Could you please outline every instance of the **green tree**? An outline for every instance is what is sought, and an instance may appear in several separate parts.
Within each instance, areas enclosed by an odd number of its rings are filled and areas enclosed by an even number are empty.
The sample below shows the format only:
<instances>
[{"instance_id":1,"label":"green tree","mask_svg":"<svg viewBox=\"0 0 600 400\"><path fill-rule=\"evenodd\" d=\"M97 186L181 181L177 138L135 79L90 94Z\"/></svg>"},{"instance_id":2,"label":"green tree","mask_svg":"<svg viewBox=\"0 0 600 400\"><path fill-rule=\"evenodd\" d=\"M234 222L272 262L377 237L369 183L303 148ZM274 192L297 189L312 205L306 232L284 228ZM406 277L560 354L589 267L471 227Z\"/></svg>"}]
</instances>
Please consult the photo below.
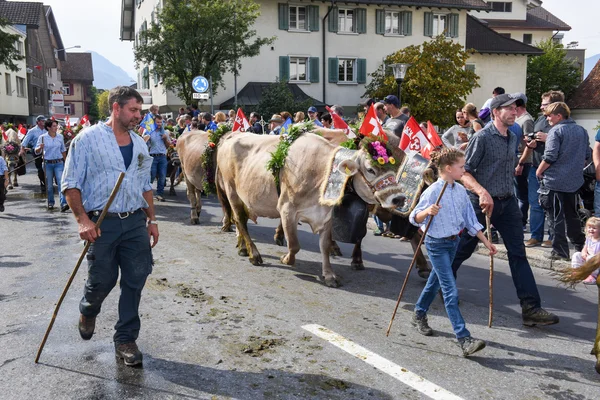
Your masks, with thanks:
<instances>
[{"instance_id":1,"label":"green tree","mask_svg":"<svg viewBox=\"0 0 600 400\"><path fill-rule=\"evenodd\" d=\"M555 43L552 39L548 39L536 44L537 47L544 51L544 55L528 57L527 68L527 73L526 94L529 100L527 107L530 114L537 115L542 94L550 90L560 90L564 93L566 98L570 96L581 82L581 70L575 65L574 60L566 57L566 52L562 44Z\"/></svg>"},{"instance_id":2,"label":"green tree","mask_svg":"<svg viewBox=\"0 0 600 400\"><path fill-rule=\"evenodd\" d=\"M259 15L259 5L252 0L164 0L164 6L157 15L157 22L151 22L147 30L141 32L137 46L134 51L137 64L149 65L151 74L162 77L163 83L168 90L174 90L186 104L192 104L192 79L198 75L212 77L214 93L222 83L222 75L228 71L235 71L241 68L243 59L258 55L262 46L273 42L275 38L265 38L257 37L253 25Z\"/></svg>"},{"instance_id":3,"label":"green tree","mask_svg":"<svg viewBox=\"0 0 600 400\"><path fill-rule=\"evenodd\" d=\"M98 90L95 86L90 86L89 91L91 103L87 114L89 118L91 123L94 123L98 121L100 114L99 115L98 100Z\"/></svg>"},{"instance_id":4,"label":"green tree","mask_svg":"<svg viewBox=\"0 0 600 400\"><path fill-rule=\"evenodd\" d=\"M391 54L386 57L383 65L370 75L372 80L366 87L365 96L373 98L381 98L398 92L397 84L390 68L382 67L395 63L407 63L411 64L407 71L402 87L402 103L410 106L411 114L420 121L430 120L434 125L447 126L455 124L455 110L463 106L467 95L471 93L473 89L480 86L477 82L479 78L473 71L465 69L466 62L470 55L459 43L446 39L444 35L440 35L418 46L412 45Z\"/></svg>"},{"instance_id":5,"label":"green tree","mask_svg":"<svg viewBox=\"0 0 600 400\"><path fill-rule=\"evenodd\" d=\"M109 91L100 89L97 98L97 105L99 113L100 119L104 120L109 116L111 111L108 103Z\"/></svg>"},{"instance_id":6,"label":"green tree","mask_svg":"<svg viewBox=\"0 0 600 400\"><path fill-rule=\"evenodd\" d=\"M25 57L21 55L15 46L15 44L21 37L17 34L11 34L1 29L11 25L9 21L3 18L0 18L0 65L4 65L9 70L15 72L20 70L16 62L24 59Z\"/></svg>"},{"instance_id":7,"label":"green tree","mask_svg":"<svg viewBox=\"0 0 600 400\"><path fill-rule=\"evenodd\" d=\"M284 80L280 80L270 85L262 91L262 95L261 100L257 107L257 111L266 121L274 114L278 114L284 111L288 111L293 115L296 111L308 109L312 104L310 100L299 101L295 98L286 81Z\"/></svg>"}]
</instances>

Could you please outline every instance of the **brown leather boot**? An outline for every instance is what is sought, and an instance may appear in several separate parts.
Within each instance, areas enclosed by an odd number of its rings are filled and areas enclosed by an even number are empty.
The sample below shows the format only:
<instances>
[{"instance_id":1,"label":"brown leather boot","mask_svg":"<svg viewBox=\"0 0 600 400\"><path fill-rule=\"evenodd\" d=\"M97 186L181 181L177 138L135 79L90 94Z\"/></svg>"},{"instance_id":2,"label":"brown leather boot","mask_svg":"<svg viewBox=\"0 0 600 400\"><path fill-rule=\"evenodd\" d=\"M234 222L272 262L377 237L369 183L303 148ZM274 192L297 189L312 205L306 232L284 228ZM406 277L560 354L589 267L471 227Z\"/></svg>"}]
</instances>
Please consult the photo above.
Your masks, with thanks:
<instances>
[{"instance_id":1,"label":"brown leather boot","mask_svg":"<svg viewBox=\"0 0 600 400\"><path fill-rule=\"evenodd\" d=\"M142 364L143 360L143 355L138 348L136 342L132 342L128 343L120 344L115 344L115 353L117 358L123 359L125 366L133 366Z\"/></svg>"},{"instance_id":2,"label":"brown leather boot","mask_svg":"<svg viewBox=\"0 0 600 400\"><path fill-rule=\"evenodd\" d=\"M80 335L84 340L90 340L94 333L96 317L87 317L82 314L81 313L78 326Z\"/></svg>"}]
</instances>

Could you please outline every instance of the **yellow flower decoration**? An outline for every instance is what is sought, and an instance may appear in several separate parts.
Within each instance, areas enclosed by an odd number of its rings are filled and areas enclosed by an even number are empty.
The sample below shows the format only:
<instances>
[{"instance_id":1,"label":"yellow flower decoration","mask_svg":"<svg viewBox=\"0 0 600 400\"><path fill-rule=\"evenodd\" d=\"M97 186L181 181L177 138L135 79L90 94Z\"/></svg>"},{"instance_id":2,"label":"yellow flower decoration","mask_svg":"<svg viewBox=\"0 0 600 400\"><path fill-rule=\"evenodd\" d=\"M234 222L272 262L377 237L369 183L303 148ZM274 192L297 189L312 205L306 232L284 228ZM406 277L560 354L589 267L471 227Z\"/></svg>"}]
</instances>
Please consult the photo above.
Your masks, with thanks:
<instances>
[{"instance_id":1,"label":"yellow flower decoration","mask_svg":"<svg viewBox=\"0 0 600 400\"><path fill-rule=\"evenodd\" d=\"M389 157L389 160L390 164L394 165L395 163L396 162L394 157Z\"/></svg>"},{"instance_id":2,"label":"yellow flower decoration","mask_svg":"<svg viewBox=\"0 0 600 400\"><path fill-rule=\"evenodd\" d=\"M379 164L383 165L384 163L385 165L385 161L383 157L379 157L377 160Z\"/></svg>"}]
</instances>

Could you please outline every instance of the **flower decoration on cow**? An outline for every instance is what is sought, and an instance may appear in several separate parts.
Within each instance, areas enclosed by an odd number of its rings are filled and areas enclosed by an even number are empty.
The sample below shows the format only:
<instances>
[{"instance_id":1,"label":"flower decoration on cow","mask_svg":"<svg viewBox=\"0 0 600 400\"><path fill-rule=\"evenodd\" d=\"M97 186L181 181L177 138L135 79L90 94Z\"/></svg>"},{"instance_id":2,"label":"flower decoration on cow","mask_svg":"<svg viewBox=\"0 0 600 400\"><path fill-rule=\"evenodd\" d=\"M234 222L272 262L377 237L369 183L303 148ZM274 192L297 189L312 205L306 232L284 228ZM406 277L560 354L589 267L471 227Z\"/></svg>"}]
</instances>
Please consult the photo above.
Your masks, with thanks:
<instances>
[{"instance_id":1,"label":"flower decoration on cow","mask_svg":"<svg viewBox=\"0 0 600 400\"><path fill-rule=\"evenodd\" d=\"M386 142L369 138L367 138L362 140L362 148L366 153L370 155L371 161L373 165L382 168L397 169L396 162L392 150Z\"/></svg>"},{"instance_id":2,"label":"flower decoration on cow","mask_svg":"<svg viewBox=\"0 0 600 400\"><path fill-rule=\"evenodd\" d=\"M13 155L18 154L18 153L20 149L20 145L16 142L10 141L5 144L2 148L4 154L9 155Z\"/></svg>"}]
</instances>

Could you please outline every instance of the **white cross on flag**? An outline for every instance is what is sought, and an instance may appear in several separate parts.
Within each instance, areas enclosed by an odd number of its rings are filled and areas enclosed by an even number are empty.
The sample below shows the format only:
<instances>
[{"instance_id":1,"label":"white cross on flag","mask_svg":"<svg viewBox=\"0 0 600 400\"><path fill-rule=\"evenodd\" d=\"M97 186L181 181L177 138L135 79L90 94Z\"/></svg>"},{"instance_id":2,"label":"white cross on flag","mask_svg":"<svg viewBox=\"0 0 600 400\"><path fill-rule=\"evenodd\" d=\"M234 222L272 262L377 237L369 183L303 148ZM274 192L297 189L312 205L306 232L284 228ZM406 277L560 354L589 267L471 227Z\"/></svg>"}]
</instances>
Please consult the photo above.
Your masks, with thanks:
<instances>
[{"instance_id":1,"label":"white cross on flag","mask_svg":"<svg viewBox=\"0 0 600 400\"><path fill-rule=\"evenodd\" d=\"M427 138L414 117L411 117L406 123L402 133L402 136L400 141L399 148L409 156L411 157L420 152L424 157L424 151L429 143Z\"/></svg>"},{"instance_id":2,"label":"white cross on flag","mask_svg":"<svg viewBox=\"0 0 600 400\"><path fill-rule=\"evenodd\" d=\"M369 108L367 113L359 130L359 132L365 136L370 136L375 137L384 141L388 140L387 134L385 132L376 115L373 105L372 104Z\"/></svg>"},{"instance_id":3,"label":"white cross on flag","mask_svg":"<svg viewBox=\"0 0 600 400\"><path fill-rule=\"evenodd\" d=\"M241 131L243 132L247 131L250 126L250 125L246 117L241 108L238 108L234 124L232 130L233 132L237 131Z\"/></svg>"}]
</instances>

